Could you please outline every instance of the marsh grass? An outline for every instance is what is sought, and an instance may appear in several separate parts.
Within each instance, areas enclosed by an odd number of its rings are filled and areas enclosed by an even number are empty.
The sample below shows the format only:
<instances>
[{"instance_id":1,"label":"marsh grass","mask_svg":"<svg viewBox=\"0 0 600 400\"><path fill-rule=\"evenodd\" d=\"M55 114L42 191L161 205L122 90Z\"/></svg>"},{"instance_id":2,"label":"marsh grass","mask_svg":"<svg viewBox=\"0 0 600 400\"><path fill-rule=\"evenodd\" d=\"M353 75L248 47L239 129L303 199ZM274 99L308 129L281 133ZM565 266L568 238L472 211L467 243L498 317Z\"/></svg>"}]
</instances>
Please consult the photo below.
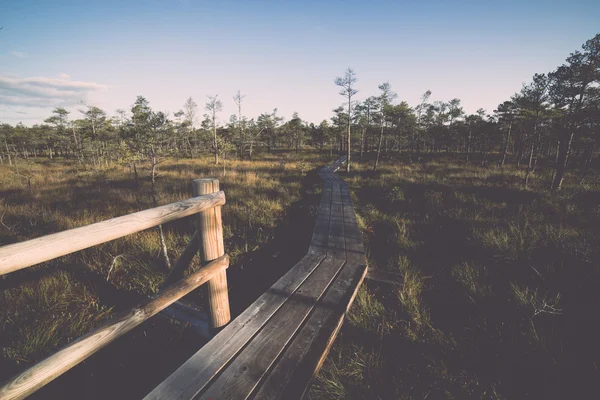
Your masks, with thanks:
<instances>
[{"instance_id":1,"label":"marsh grass","mask_svg":"<svg viewBox=\"0 0 600 400\"><path fill-rule=\"evenodd\" d=\"M129 308L145 297L157 292L169 271L163 262L157 229L151 229L30 268L0 277L0 382L33 364L66 343L89 331L116 312ZM317 205L319 181L313 170L330 159L311 152L259 154L254 161L230 160L224 174L221 166L213 166L210 156L194 159L167 159L160 164L157 185L160 205L191 197L192 179L207 177L217 177L228 199L223 211L225 248L232 260L228 275L232 311L234 315L244 309L302 256L308 246ZM138 188L129 168L117 165L93 169L68 160L38 158L18 161L19 175L9 165L0 165L0 246L13 243L127 214L152 207L152 196L146 166L137 167L141 178ZM123 398L140 397L201 345L202 341L177 326L158 322L153 319L91 358L66 377L70 385L79 380L89 387L97 388L97 393L90 393L83 387L70 391L61 389L60 379L39 397L79 398L84 393L86 398ZM165 225L165 237L171 260L175 260L188 242L194 230L190 218ZM136 389L118 390L100 382L117 380L127 375ZM187 298L201 306L206 302L202 288ZM149 365L158 363L152 375L155 380L143 378ZM196 256L189 271L201 266ZM176 339L187 337L187 342Z\"/></svg>"},{"instance_id":2,"label":"marsh grass","mask_svg":"<svg viewBox=\"0 0 600 400\"><path fill-rule=\"evenodd\" d=\"M552 172L541 162L527 190L522 187L523 170L509 165L502 169L461 162L458 154L426 155L419 164L399 156L388 158L375 173L370 159L362 160L350 174L344 177L351 187L371 268L382 268L402 274L402 283L395 286L367 281L357 298L309 397L315 399L543 399L586 398L595 397L600 376L600 346L596 343L600 330L600 235L600 181L598 171L583 185L576 185L580 172L574 167L562 192L553 195L546 189ZM376 360L376 368L355 361Z\"/></svg>"}]
</instances>

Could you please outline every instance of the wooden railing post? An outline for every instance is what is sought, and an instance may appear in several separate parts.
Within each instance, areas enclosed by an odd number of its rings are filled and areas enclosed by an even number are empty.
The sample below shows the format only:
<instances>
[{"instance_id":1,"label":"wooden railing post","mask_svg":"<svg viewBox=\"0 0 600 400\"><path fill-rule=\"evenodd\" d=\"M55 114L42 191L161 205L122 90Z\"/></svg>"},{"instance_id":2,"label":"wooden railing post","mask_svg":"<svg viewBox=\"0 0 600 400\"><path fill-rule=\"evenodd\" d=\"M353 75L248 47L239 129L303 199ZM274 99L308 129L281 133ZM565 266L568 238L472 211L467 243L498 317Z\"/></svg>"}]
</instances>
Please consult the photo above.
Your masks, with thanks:
<instances>
[{"instance_id":1,"label":"wooden railing post","mask_svg":"<svg viewBox=\"0 0 600 400\"><path fill-rule=\"evenodd\" d=\"M198 213L196 222L199 235L199 252L202 262L205 263L216 259L224 255L223 232L221 213L221 207L217 206L212 209ZM213 329L219 329L226 325L230 320L230 313L226 271L222 271L208 281L209 305ZM197 179L193 181L193 195L196 196L213 193L219 191L219 183L218 179L209 178L207 179Z\"/></svg>"}]
</instances>

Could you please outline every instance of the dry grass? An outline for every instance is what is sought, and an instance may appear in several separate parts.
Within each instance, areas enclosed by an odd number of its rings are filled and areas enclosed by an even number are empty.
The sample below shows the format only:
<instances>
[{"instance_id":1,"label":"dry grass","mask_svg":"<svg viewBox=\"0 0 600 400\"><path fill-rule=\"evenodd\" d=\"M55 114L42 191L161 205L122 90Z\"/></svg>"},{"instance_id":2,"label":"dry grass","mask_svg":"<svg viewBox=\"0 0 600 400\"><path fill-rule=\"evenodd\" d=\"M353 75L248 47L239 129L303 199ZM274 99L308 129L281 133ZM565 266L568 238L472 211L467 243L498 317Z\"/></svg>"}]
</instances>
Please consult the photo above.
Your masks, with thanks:
<instances>
[{"instance_id":1,"label":"dry grass","mask_svg":"<svg viewBox=\"0 0 600 400\"><path fill-rule=\"evenodd\" d=\"M90 330L116 311L126 308L158 290L168 271L162 259L158 233L151 229L0 278L0 381L39 360L63 344ZM160 165L157 186L161 205L191 197L191 180L204 177L218 177L228 200L223 209L225 248L232 258L232 266L229 270L233 307L239 309L246 308L254 293L235 298L235 291L248 273L254 273L253 261L272 244L288 220L290 209L302 213L304 221L313 211L304 203L298 206L306 195L305 178L308 171L328 162L315 153L284 153L259 155L256 161L229 160L225 174L222 167L212 165L211 156L198 159L167 159ZM39 159L18 160L18 174L14 166L0 165L0 246L84 225L152 207L148 170L143 166L137 166L141 179L139 188L134 183L134 177L128 167L120 166L94 168L78 165L76 161ZM189 219L171 223L165 226L167 246L172 260L176 259L194 231ZM280 265L277 271L259 271L273 280L282 273ZM203 294L201 290L196 296L196 301L202 301ZM191 268L197 267L199 262L196 257Z\"/></svg>"},{"instance_id":2,"label":"dry grass","mask_svg":"<svg viewBox=\"0 0 600 400\"><path fill-rule=\"evenodd\" d=\"M435 155L415 164L400 157L391 158L373 173L371 160L360 163L346 179L352 189L371 268L383 268L403 274L403 282L398 287L370 282L361 291L344 327L310 395L314 399L476 399L583 398L596 391L594 385L600 377L600 347L597 343L600 326L597 310L600 306L600 235L600 180L597 172L582 186L575 185L579 171L573 169L561 194L553 195L546 190L552 172L540 164L528 189L522 187L523 171L511 166L501 169L465 163L452 155Z\"/></svg>"}]
</instances>

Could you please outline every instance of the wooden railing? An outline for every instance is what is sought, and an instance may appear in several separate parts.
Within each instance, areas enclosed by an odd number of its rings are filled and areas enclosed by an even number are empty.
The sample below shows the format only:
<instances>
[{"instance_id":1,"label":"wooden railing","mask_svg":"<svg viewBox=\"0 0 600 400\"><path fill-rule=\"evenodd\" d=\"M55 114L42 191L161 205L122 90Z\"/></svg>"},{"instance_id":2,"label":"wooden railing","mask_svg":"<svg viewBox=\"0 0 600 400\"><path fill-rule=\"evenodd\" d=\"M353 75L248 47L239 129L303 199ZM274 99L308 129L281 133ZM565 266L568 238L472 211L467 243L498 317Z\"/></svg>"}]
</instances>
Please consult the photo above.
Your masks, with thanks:
<instances>
[{"instance_id":1,"label":"wooden railing","mask_svg":"<svg viewBox=\"0 0 600 400\"><path fill-rule=\"evenodd\" d=\"M196 214L196 231L189 243L171 270L162 289L155 295L129 310L122 313L16 376L0 387L0 399L8 400L24 398L39 389L116 339L120 337L203 284L208 283L210 313L213 328L218 329L230 322L230 316L226 272L229 265L229 258L224 252L221 206L225 204L225 193L219 190L219 182L215 179L198 179L193 181L193 198L123 216L0 248L0 275L16 271L175 220ZM205 265L183 279L183 273L197 251Z\"/></svg>"}]
</instances>

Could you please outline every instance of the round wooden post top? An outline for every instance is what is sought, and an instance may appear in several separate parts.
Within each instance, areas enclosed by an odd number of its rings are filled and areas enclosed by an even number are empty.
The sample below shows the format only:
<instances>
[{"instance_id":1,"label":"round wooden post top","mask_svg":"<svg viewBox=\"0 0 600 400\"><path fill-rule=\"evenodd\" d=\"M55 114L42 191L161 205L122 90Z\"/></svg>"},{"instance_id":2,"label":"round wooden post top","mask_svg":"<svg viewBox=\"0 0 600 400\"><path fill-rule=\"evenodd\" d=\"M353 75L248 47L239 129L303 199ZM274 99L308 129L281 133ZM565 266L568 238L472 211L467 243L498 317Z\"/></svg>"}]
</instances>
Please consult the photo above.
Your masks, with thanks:
<instances>
[{"instance_id":1,"label":"round wooden post top","mask_svg":"<svg viewBox=\"0 0 600 400\"><path fill-rule=\"evenodd\" d=\"M193 180L193 192L195 196L213 193L219 191L219 180L215 178L201 178Z\"/></svg>"}]
</instances>

